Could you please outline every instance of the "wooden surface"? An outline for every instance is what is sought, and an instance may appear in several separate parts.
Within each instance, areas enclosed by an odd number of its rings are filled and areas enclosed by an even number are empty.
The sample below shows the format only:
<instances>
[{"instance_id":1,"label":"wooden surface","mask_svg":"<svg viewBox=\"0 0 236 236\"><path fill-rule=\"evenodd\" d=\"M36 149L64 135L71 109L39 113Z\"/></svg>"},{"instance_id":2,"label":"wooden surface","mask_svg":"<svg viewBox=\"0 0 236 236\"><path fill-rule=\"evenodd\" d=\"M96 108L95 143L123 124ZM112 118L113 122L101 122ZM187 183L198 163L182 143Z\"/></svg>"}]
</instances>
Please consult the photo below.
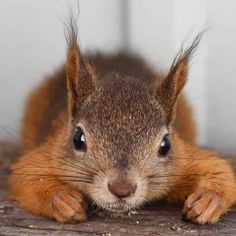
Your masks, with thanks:
<instances>
[{"instance_id":1,"label":"wooden surface","mask_svg":"<svg viewBox=\"0 0 236 236\"><path fill-rule=\"evenodd\" d=\"M96 215L90 216L88 221L83 223L62 225L55 222L55 221L40 217L34 216L18 207L17 207L15 203L8 201L6 197L7 189L6 181L9 174L9 164L19 153L18 149L15 145L5 144L0 144L0 227L0 235L73 235L101 235L105 236L132 235L215 235L221 235L236 236L236 207L231 210L228 214L223 217L217 225L205 225L203 226L195 225L189 222L184 222L181 218L181 208L169 206L160 203L154 206L149 206L142 210L131 216L123 216L118 218L100 217Z\"/></svg>"}]
</instances>

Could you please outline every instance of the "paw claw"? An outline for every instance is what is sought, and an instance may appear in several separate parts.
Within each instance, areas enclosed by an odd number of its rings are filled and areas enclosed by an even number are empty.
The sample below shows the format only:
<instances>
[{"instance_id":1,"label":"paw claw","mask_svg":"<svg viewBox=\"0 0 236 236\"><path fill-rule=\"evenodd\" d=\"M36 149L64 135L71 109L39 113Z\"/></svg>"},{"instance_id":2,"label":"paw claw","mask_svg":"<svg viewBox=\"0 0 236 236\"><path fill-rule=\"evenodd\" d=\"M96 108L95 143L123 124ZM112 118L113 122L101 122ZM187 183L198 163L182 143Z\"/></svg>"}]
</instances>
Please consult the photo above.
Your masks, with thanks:
<instances>
[{"instance_id":1,"label":"paw claw","mask_svg":"<svg viewBox=\"0 0 236 236\"><path fill-rule=\"evenodd\" d=\"M205 189L198 189L191 195L189 197L186 201L184 206L183 211L184 214L187 219L195 223L202 224L210 223L212 224L217 222L219 218L226 210L222 201L222 200L218 194L212 191Z\"/></svg>"},{"instance_id":2,"label":"paw claw","mask_svg":"<svg viewBox=\"0 0 236 236\"><path fill-rule=\"evenodd\" d=\"M77 191L68 189L64 189L59 191L54 195L51 206L52 214L53 218L55 218L58 222L62 223L69 222L83 221L86 220L87 216L86 212L87 206L86 202L84 200L82 195Z\"/></svg>"}]
</instances>

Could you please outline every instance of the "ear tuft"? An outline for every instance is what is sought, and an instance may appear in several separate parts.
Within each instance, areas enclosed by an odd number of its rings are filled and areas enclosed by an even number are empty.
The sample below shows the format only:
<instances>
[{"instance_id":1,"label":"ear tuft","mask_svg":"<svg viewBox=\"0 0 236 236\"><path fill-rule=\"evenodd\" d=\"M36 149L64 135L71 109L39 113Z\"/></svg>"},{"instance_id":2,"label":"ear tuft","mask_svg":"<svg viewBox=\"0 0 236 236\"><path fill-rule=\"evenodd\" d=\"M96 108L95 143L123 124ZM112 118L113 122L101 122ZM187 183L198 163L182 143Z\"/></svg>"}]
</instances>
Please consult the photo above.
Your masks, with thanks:
<instances>
[{"instance_id":1,"label":"ear tuft","mask_svg":"<svg viewBox=\"0 0 236 236\"><path fill-rule=\"evenodd\" d=\"M78 41L77 43L78 35L78 31L79 13L79 2L78 0L77 4L70 5L69 13L69 17L68 18L64 24L64 33L68 48L77 48L78 46Z\"/></svg>"},{"instance_id":2,"label":"ear tuft","mask_svg":"<svg viewBox=\"0 0 236 236\"><path fill-rule=\"evenodd\" d=\"M194 39L191 45L184 50L183 47L181 49L177 54L174 60L167 76L161 81L156 94L158 101L160 102L164 109L167 115L167 123L169 123L173 120L174 116L175 105L177 101L177 99L187 80L188 72L188 65L202 38L205 32L206 31L201 31Z\"/></svg>"},{"instance_id":3,"label":"ear tuft","mask_svg":"<svg viewBox=\"0 0 236 236\"><path fill-rule=\"evenodd\" d=\"M71 13L70 23L66 26L66 32L67 30L66 38L68 45L68 52L66 66L67 87L68 89L68 110L72 117L75 115L79 107L87 98L92 92L95 87L95 74L91 66L85 61L81 55L77 41L77 26L76 17Z\"/></svg>"}]
</instances>

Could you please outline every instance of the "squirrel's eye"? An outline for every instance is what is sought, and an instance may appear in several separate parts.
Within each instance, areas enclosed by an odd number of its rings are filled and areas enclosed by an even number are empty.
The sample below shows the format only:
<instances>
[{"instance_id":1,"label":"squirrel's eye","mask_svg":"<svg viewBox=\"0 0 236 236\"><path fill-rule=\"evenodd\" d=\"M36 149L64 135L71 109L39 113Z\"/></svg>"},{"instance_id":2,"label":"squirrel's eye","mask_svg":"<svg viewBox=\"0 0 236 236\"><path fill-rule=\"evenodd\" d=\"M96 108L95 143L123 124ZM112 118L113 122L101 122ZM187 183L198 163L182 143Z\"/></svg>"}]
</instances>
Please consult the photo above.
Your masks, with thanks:
<instances>
[{"instance_id":1,"label":"squirrel's eye","mask_svg":"<svg viewBox=\"0 0 236 236\"><path fill-rule=\"evenodd\" d=\"M85 151L86 147L85 136L81 128L77 128L76 132L73 139L74 148L77 150L81 151Z\"/></svg>"},{"instance_id":2,"label":"squirrel's eye","mask_svg":"<svg viewBox=\"0 0 236 236\"><path fill-rule=\"evenodd\" d=\"M171 147L171 145L168 135L169 134L165 135L161 142L159 150L159 155L164 156L166 156L168 153Z\"/></svg>"}]
</instances>

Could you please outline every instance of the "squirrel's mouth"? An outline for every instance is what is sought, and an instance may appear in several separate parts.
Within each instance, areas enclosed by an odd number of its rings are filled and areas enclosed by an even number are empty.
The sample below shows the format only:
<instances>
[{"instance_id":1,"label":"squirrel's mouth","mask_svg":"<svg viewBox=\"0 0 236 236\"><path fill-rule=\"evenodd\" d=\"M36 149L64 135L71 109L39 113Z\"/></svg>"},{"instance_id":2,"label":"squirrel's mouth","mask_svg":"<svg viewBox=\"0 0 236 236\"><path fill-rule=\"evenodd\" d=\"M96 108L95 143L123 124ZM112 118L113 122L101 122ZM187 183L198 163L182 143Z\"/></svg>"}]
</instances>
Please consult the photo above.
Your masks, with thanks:
<instances>
[{"instance_id":1,"label":"squirrel's mouth","mask_svg":"<svg viewBox=\"0 0 236 236\"><path fill-rule=\"evenodd\" d=\"M114 202L110 203L109 201L109 203L105 203L103 206L104 209L114 212L126 212L130 210L131 210L132 207L128 204L127 203L127 202L123 200L121 200Z\"/></svg>"}]
</instances>

